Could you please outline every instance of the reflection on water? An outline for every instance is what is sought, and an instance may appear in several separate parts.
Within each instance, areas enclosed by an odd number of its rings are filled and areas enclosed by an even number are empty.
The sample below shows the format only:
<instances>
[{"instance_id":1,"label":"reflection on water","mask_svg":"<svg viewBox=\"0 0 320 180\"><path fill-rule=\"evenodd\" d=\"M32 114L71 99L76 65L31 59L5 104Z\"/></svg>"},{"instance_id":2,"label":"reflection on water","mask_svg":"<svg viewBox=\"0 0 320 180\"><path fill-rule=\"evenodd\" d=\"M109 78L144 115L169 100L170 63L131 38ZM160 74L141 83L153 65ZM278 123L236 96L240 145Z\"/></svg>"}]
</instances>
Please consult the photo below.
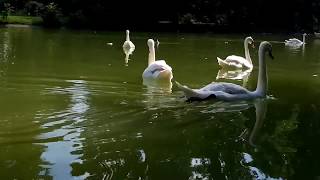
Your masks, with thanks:
<instances>
[{"instance_id":1,"label":"reflection on water","mask_svg":"<svg viewBox=\"0 0 320 180\"><path fill-rule=\"evenodd\" d=\"M46 146L46 150L42 153L41 157L46 164L42 166L45 170L38 175L46 175L48 170L50 175L58 179L70 179L73 177L72 172L72 163L78 163L82 164L82 153L80 153L83 147L82 140L80 137L82 131L84 131L84 127L79 127L76 125L86 120L86 114L89 109L88 97L90 93L87 87L86 81L80 80L69 80L65 82L71 83L71 86L66 88L60 88L60 87L49 89L49 93L55 94L59 94L61 93L69 96L69 105L66 109L59 112L55 112L52 114L44 114L40 112L37 116L39 119L46 118L48 122L42 125L42 128L47 129L58 126L60 128L54 129L52 131L40 134L38 138L41 139L51 139L59 136L62 140L58 142L50 142L42 144L42 145ZM89 176L89 173L84 173L80 178L85 178Z\"/></svg>"},{"instance_id":2,"label":"reflection on water","mask_svg":"<svg viewBox=\"0 0 320 180\"><path fill-rule=\"evenodd\" d=\"M146 104L147 109L157 109L167 107L170 103L171 101L172 103L174 102L172 98L172 96L170 96L172 89L172 82L161 82L150 79L143 79L143 84L146 88L146 92L144 93L143 93L145 97L145 100L142 101Z\"/></svg>"},{"instance_id":3,"label":"reflection on water","mask_svg":"<svg viewBox=\"0 0 320 180\"><path fill-rule=\"evenodd\" d=\"M256 118L254 126L251 132L250 131L249 143L253 146L255 146L255 141L257 135L258 137L258 133L260 129L263 125L263 122L265 118L267 110L267 100L265 99L257 99L254 103L256 114Z\"/></svg>"},{"instance_id":4,"label":"reflection on water","mask_svg":"<svg viewBox=\"0 0 320 180\"><path fill-rule=\"evenodd\" d=\"M3 86L6 76L8 72L9 67L12 62L12 64L14 63L12 59L12 49L10 39L10 35L8 31L4 31L0 36L0 74L0 86Z\"/></svg>"},{"instance_id":5,"label":"reflection on water","mask_svg":"<svg viewBox=\"0 0 320 180\"><path fill-rule=\"evenodd\" d=\"M240 69L236 70L219 69L219 70L216 77L217 81L219 79L225 79L238 80L242 80L243 84L241 85L244 87L246 87L250 76L251 71L252 71L251 69L245 70Z\"/></svg>"},{"instance_id":6,"label":"reflection on water","mask_svg":"<svg viewBox=\"0 0 320 180\"><path fill-rule=\"evenodd\" d=\"M285 46L287 50L291 53L295 54L299 54L301 53L304 57L306 45L304 44L300 46Z\"/></svg>"},{"instance_id":7,"label":"reflection on water","mask_svg":"<svg viewBox=\"0 0 320 180\"><path fill-rule=\"evenodd\" d=\"M123 48L123 51L125 55L125 64L127 65L129 60L131 60L129 58L131 54L132 56L132 54L135 49L136 48Z\"/></svg>"},{"instance_id":8,"label":"reflection on water","mask_svg":"<svg viewBox=\"0 0 320 180\"><path fill-rule=\"evenodd\" d=\"M210 177L210 173L206 173L200 172L207 168L211 165L211 160L208 158L191 158L190 167L193 169L191 173L193 174L187 179L193 180L200 179L209 179Z\"/></svg>"}]
</instances>

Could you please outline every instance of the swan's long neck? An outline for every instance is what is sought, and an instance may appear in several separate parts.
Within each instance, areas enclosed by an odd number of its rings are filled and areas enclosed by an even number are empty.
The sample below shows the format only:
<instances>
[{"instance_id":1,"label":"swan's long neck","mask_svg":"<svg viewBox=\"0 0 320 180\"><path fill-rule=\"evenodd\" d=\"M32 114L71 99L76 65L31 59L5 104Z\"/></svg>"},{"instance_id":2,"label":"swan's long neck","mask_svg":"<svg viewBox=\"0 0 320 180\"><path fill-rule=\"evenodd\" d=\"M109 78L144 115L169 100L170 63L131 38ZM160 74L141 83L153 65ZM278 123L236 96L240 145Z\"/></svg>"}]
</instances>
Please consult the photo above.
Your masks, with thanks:
<instances>
[{"instance_id":1,"label":"swan's long neck","mask_svg":"<svg viewBox=\"0 0 320 180\"><path fill-rule=\"evenodd\" d=\"M266 50L264 46L260 46L259 51L259 69L258 78L257 87L255 91L256 94L261 97L265 97L266 96L266 92L268 87L267 68L266 69L265 54Z\"/></svg>"},{"instance_id":2,"label":"swan's long neck","mask_svg":"<svg viewBox=\"0 0 320 180\"><path fill-rule=\"evenodd\" d=\"M126 31L126 41L130 41L129 32L130 31Z\"/></svg>"},{"instance_id":3,"label":"swan's long neck","mask_svg":"<svg viewBox=\"0 0 320 180\"><path fill-rule=\"evenodd\" d=\"M245 57L252 65L252 63L249 51L248 44L248 39L245 39L244 44L245 53Z\"/></svg>"},{"instance_id":4,"label":"swan's long neck","mask_svg":"<svg viewBox=\"0 0 320 180\"><path fill-rule=\"evenodd\" d=\"M148 65L150 65L155 62L155 50L154 45L153 47L149 47L149 52L148 61Z\"/></svg>"},{"instance_id":5,"label":"swan's long neck","mask_svg":"<svg viewBox=\"0 0 320 180\"><path fill-rule=\"evenodd\" d=\"M303 44L305 44L305 34L303 34Z\"/></svg>"}]
</instances>

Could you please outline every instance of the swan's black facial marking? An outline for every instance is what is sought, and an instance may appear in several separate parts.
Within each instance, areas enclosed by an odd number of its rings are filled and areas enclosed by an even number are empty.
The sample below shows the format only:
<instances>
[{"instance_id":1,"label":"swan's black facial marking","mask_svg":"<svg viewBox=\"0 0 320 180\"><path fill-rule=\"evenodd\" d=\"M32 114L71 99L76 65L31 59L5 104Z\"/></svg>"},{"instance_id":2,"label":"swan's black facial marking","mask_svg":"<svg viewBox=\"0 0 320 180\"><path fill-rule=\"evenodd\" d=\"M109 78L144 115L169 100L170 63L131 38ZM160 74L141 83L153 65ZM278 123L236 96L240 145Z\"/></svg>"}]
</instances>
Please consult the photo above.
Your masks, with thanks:
<instances>
[{"instance_id":1,"label":"swan's black facial marking","mask_svg":"<svg viewBox=\"0 0 320 180\"><path fill-rule=\"evenodd\" d=\"M163 68L161 67L156 69L155 69L152 71L150 72L153 74L158 71L162 71L166 69Z\"/></svg>"},{"instance_id":2,"label":"swan's black facial marking","mask_svg":"<svg viewBox=\"0 0 320 180\"><path fill-rule=\"evenodd\" d=\"M269 55L272 60L274 59L274 57L271 51L269 51Z\"/></svg>"},{"instance_id":3,"label":"swan's black facial marking","mask_svg":"<svg viewBox=\"0 0 320 180\"><path fill-rule=\"evenodd\" d=\"M209 95L209 96L203 99L202 99L198 97L191 97L186 100L186 102L202 101L204 101L212 99L216 99L216 95L212 94Z\"/></svg>"}]
</instances>

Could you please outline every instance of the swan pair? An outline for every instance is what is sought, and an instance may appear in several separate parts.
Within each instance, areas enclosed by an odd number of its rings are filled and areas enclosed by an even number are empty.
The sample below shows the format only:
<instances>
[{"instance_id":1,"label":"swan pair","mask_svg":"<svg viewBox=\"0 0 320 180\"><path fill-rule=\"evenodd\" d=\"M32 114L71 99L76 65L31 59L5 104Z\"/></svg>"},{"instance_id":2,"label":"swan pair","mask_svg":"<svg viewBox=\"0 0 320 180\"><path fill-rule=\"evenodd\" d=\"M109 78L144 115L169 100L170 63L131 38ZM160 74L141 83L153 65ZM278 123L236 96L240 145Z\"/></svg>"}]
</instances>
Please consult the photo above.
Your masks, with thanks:
<instances>
[{"instance_id":1,"label":"swan pair","mask_svg":"<svg viewBox=\"0 0 320 180\"><path fill-rule=\"evenodd\" d=\"M265 41L260 44L259 49L259 69L257 87L255 91L250 91L243 87L239 85L231 83L221 82L214 82L203 87L199 89L192 89L182 85L177 82L175 82L178 88L183 91L188 100L204 100L213 98L213 99L225 101L248 100L258 98L262 98L266 97L267 85L267 75L265 58L265 54L268 53L273 60L272 51L272 47L270 43Z\"/></svg>"},{"instance_id":2,"label":"swan pair","mask_svg":"<svg viewBox=\"0 0 320 180\"><path fill-rule=\"evenodd\" d=\"M148 40L149 53L148 66L145 70L142 75L144 79L150 79L167 81L171 81L172 77L172 69L169 65L168 66L164 60L161 60L155 61L155 54L154 41L151 39ZM243 68L243 67L248 69L251 71L253 67L249 52L248 45L249 44L253 44L253 40L252 37L248 37L244 39L245 58L238 56L233 55L229 56L224 60L223 60L218 57L217 57L219 65L225 68L233 67L234 68Z\"/></svg>"},{"instance_id":3,"label":"swan pair","mask_svg":"<svg viewBox=\"0 0 320 180\"><path fill-rule=\"evenodd\" d=\"M148 39L147 43L149 48L148 65L148 66L144 71L142 75L142 76L145 81L152 82L158 81L171 83L171 79L173 78L172 72L172 68L169 65L168 66L164 60L157 60L156 62L155 55L155 43L152 39ZM130 41L129 30L126 30L126 40L123 45L123 50L126 55L125 61L128 62L129 56L134 51L135 47L135 45ZM159 43L158 39L157 42L157 48L159 44Z\"/></svg>"},{"instance_id":4,"label":"swan pair","mask_svg":"<svg viewBox=\"0 0 320 180\"><path fill-rule=\"evenodd\" d=\"M305 38L307 34L305 32L303 35L303 41L300 40L296 38L292 38L288 40L285 40L285 44L286 46L295 47L299 47L307 43L305 43Z\"/></svg>"}]
</instances>

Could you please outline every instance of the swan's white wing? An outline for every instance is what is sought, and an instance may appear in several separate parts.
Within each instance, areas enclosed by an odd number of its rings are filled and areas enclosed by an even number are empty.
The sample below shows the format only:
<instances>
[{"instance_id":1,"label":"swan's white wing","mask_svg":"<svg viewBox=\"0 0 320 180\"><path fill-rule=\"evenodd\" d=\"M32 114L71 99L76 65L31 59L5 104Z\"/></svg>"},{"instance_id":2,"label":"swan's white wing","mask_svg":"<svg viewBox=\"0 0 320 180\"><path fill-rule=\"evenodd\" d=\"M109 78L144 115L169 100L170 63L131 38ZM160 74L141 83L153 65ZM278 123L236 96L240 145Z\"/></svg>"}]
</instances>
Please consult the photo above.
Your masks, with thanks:
<instances>
[{"instance_id":1,"label":"swan's white wing","mask_svg":"<svg viewBox=\"0 0 320 180\"><path fill-rule=\"evenodd\" d=\"M126 49L133 49L134 50L135 49L135 45L130 41L125 41L123 45L123 48Z\"/></svg>"},{"instance_id":2,"label":"swan's white wing","mask_svg":"<svg viewBox=\"0 0 320 180\"><path fill-rule=\"evenodd\" d=\"M217 58L218 63L221 67L226 68L242 68L242 64L237 61L229 59L230 60L225 59L227 60L223 60L218 57Z\"/></svg>"},{"instance_id":3,"label":"swan's white wing","mask_svg":"<svg viewBox=\"0 0 320 180\"><path fill-rule=\"evenodd\" d=\"M239 66L242 66L240 67L244 66L248 68L252 68L252 63L248 60L243 57L234 55L230 55L232 56L228 56L225 61L231 63L239 64Z\"/></svg>"},{"instance_id":4,"label":"swan's white wing","mask_svg":"<svg viewBox=\"0 0 320 180\"><path fill-rule=\"evenodd\" d=\"M287 40L285 40L285 45L288 46L299 46L303 45L303 42L298 39L294 38Z\"/></svg>"},{"instance_id":5,"label":"swan's white wing","mask_svg":"<svg viewBox=\"0 0 320 180\"><path fill-rule=\"evenodd\" d=\"M221 91L230 94L248 94L249 92L248 90L241 86L236 84L231 83L219 82L214 82L210 84L209 84L199 90L204 91Z\"/></svg>"},{"instance_id":6,"label":"swan's white wing","mask_svg":"<svg viewBox=\"0 0 320 180\"><path fill-rule=\"evenodd\" d=\"M237 62L241 64L243 64L243 62L247 61L244 57L233 55L231 55L227 57L225 61L228 62Z\"/></svg>"},{"instance_id":7,"label":"swan's white wing","mask_svg":"<svg viewBox=\"0 0 320 180\"><path fill-rule=\"evenodd\" d=\"M213 96L218 100L227 101L231 101L248 100L253 98L249 95L251 94L246 93L242 94L230 94L223 91L214 91L212 96Z\"/></svg>"},{"instance_id":8,"label":"swan's white wing","mask_svg":"<svg viewBox=\"0 0 320 180\"><path fill-rule=\"evenodd\" d=\"M210 98L214 98L219 100L230 101L241 100L250 98L250 92L244 88L238 85L230 83L212 83L200 89L192 89L182 85L180 83L176 82L177 87L184 92L185 96L190 100L204 100Z\"/></svg>"},{"instance_id":9,"label":"swan's white wing","mask_svg":"<svg viewBox=\"0 0 320 180\"><path fill-rule=\"evenodd\" d=\"M289 41L297 41L298 40L299 42L299 39L295 38L290 38Z\"/></svg>"},{"instance_id":10,"label":"swan's white wing","mask_svg":"<svg viewBox=\"0 0 320 180\"><path fill-rule=\"evenodd\" d=\"M167 71L167 72L172 74L172 68L168 65L166 64L164 60L158 60L148 66L143 73L143 78L148 78L157 79L158 77L161 72ZM171 77L172 79L172 75L170 75Z\"/></svg>"},{"instance_id":11,"label":"swan's white wing","mask_svg":"<svg viewBox=\"0 0 320 180\"><path fill-rule=\"evenodd\" d=\"M156 67L157 66L160 67L160 66L165 69L171 71L172 71L172 68L167 64L166 64L165 60L159 60L155 61L153 64L152 62L152 66L154 63Z\"/></svg>"}]
</instances>

